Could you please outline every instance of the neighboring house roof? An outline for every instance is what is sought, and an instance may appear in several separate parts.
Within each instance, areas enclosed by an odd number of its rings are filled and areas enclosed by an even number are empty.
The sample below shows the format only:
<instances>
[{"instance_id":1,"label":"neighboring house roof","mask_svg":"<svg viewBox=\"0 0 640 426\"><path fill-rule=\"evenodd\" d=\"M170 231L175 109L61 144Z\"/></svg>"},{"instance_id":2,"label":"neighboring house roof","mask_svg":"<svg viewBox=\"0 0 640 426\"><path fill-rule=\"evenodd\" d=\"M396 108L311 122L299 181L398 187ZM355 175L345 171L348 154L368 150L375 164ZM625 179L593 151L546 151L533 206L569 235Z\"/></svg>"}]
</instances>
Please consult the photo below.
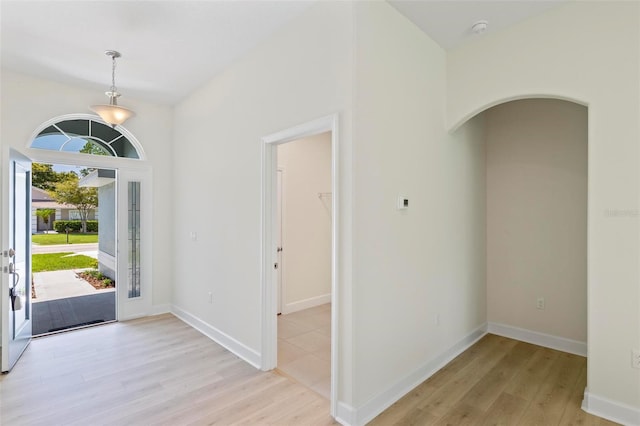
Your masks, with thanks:
<instances>
[{"instance_id":1,"label":"neighboring house roof","mask_svg":"<svg viewBox=\"0 0 640 426\"><path fill-rule=\"evenodd\" d=\"M47 194L47 192L39 188L32 186L31 194L32 202L32 207L40 209L48 208L55 209L69 209L74 207L72 206L58 203Z\"/></svg>"}]
</instances>

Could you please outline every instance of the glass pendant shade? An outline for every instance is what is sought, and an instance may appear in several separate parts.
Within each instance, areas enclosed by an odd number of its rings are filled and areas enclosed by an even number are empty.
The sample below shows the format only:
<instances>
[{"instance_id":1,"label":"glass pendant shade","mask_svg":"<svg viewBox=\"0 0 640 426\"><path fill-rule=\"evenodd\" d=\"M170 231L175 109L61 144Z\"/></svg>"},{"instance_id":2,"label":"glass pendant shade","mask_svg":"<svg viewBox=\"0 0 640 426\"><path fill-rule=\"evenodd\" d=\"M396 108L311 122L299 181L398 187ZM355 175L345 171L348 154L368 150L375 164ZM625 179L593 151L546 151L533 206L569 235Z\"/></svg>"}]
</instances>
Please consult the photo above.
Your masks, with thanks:
<instances>
[{"instance_id":1,"label":"glass pendant shade","mask_svg":"<svg viewBox=\"0 0 640 426\"><path fill-rule=\"evenodd\" d=\"M96 113L107 123L113 126L122 124L128 119L134 116L136 114L134 112L126 108L117 105L111 104L108 105L104 104L99 105L93 105L89 108Z\"/></svg>"}]
</instances>

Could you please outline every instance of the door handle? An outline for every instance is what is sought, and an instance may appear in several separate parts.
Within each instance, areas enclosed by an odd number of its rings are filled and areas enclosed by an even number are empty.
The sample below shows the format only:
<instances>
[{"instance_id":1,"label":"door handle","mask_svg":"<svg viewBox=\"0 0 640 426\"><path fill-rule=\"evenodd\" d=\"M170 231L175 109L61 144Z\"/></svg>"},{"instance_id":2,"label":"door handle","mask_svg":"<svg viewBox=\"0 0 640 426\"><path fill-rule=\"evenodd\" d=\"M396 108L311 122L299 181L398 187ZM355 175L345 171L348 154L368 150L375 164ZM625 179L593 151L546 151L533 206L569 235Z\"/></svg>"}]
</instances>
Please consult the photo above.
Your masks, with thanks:
<instances>
[{"instance_id":1,"label":"door handle","mask_svg":"<svg viewBox=\"0 0 640 426\"><path fill-rule=\"evenodd\" d=\"M13 248L9 248L9 249L4 251L3 254L4 257L14 257L15 255L15 250Z\"/></svg>"},{"instance_id":2,"label":"door handle","mask_svg":"<svg viewBox=\"0 0 640 426\"><path fill-rule=\"evenodd\" d=\"M8 266L8 267L5 268L5 272L12 274L16 276L16 280L13 286L13 288L16 288L19 282L20 278L20 276L16 270L15 265L14 263L10 262Z\"/></svg>"}]
</instances>

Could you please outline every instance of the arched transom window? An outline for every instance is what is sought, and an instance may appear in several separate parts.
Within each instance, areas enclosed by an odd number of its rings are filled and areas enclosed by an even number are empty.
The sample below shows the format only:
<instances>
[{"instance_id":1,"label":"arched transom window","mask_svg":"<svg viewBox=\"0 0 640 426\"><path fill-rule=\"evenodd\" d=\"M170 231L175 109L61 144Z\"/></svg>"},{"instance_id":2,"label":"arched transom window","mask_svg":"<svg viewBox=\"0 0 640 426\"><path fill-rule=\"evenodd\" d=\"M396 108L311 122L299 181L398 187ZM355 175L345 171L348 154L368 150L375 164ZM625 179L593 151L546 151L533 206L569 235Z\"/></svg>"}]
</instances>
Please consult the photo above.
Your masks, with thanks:
<instances>
[{"instance_id":1,"label":"arched transom window","mask_svg":"<svg viewBox=\"0 0 640 426\"><path fill-rule=\"evenodd\" d=\"M135 147L127 137L119 131L101 122L90 119L71 119L57 122L45 128L33 140L31 148L68 152L140 159L140 157Z\"/></svg>"}]
</instances>

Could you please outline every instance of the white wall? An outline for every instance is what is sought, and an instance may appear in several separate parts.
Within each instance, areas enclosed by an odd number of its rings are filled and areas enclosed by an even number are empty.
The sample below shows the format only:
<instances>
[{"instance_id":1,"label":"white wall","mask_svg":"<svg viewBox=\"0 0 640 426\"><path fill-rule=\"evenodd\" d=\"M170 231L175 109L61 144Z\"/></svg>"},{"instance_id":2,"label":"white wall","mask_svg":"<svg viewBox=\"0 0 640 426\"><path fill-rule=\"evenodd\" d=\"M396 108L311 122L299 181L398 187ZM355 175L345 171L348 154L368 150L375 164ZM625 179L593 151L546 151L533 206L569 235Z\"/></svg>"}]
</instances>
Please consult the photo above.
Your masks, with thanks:
<instances>
[{"instance_id":1,"label":"white wall","mask_svg":"<svg viewBox=\"0 0 640 426\"><path fill-rule=\"evenodd\" d=\"M165 305L170 302L171 276L172 265L171 260L171 196L169 191L171 179L171 127L172 121L171 108L125 98L121 102L137 112L137 116L126 123L124 127L135 135L147 154L148 161L153 169L154 189L153 208L153 304L157 306ZM23 152L28 145L33 132L46 121L65 114L88 113L88 105L105 101L102 89L88 90L36 78L1 69L1 88L2 86L0 132L2 156L7 154L9 146Z\"/></svg>"},{"instance_id":2,"label":"white wall","mask_svg":"<svg viewBox=\"0 0 640 426\"><path fill-rule=\"evenodd\" d=\"M440 47L385 2L357 2L356 49L354 174L354 326L355 406L360 423L416 385L436 366L432 363L486 322L485 273L485 200L484 131L482 118L473 121L453 135L447 135L444 118L446 71L446 54ZM396 198L401 194L410 198L407 211L396 211Z\"/></svg>"},{"instance_id":3,"label":"white wall","mask_svg":"<svg viewBox=\"0 0 640 426\"><path fill-rule=\"evenodd\" d=\"M640 416L640 370L631 369L631 348L640 348L640 250L639 237L640 129L638 123L640 111L640 2L571 2L501 32L484 36L451 52L448 56L448 121L452 126L481 110L504 100L541 94L579 100L589 106L588 259L588 385L587 405Z\"/></svg>"},{"instance_id":4,"label":"white wall","mask_svg":"<svg viewBox=\"0 0 640 426\"><path fill-rule=\"evenodd\" d=\"M175 264L180 266L174 272L175 287L173 298L175 307L234 340L233 345L253 357L260 357L261 341L261 137L337 112L340 117L339 141L341 206L341 229L339 279L343 302L348 305L351 284L350 269L350 201L352 54L352 4L340 2L318 2L303 13L298 19L285 25L255 49L176 106L174 144L178 147L174 154L174 216ZM340 381L339 399L349 401L351 397L350 350L351 339L349 317L341 316L342 341L339 367L345 372ZM213 303L208 303L208 292L213 292ZM197 241L191 239L190 232L197 232Z\"/></svg>"},{"instance_id":5,"label":"white wall","mask_svg":"<svg viewBox=\"0 0 640 426\"><path fill-rule=\"evenodd\" d=\"M330 195L319 198L318 193L331 194L331 133L330 132L283 144L277 147L278 168L282 170L282 213L283 217L282 238L283 255L282 267L282 313L285 314L329 302L331 295L331 218L332 200Z\"/></svg>"},{"instance_id":6,"label":"white wall","mask_svg":"<svg viewBox=\"0 0 640 426\"><path fill-rule=\"evenodd\" d=\"M489 321L583 342L587 339L587 109L577 104L559 100L538 99L509 102L484 111L486 129L487 197L487 305ZM545 298L545 310L536 309L537 297Z\"/></svg>"}]
</instances>

